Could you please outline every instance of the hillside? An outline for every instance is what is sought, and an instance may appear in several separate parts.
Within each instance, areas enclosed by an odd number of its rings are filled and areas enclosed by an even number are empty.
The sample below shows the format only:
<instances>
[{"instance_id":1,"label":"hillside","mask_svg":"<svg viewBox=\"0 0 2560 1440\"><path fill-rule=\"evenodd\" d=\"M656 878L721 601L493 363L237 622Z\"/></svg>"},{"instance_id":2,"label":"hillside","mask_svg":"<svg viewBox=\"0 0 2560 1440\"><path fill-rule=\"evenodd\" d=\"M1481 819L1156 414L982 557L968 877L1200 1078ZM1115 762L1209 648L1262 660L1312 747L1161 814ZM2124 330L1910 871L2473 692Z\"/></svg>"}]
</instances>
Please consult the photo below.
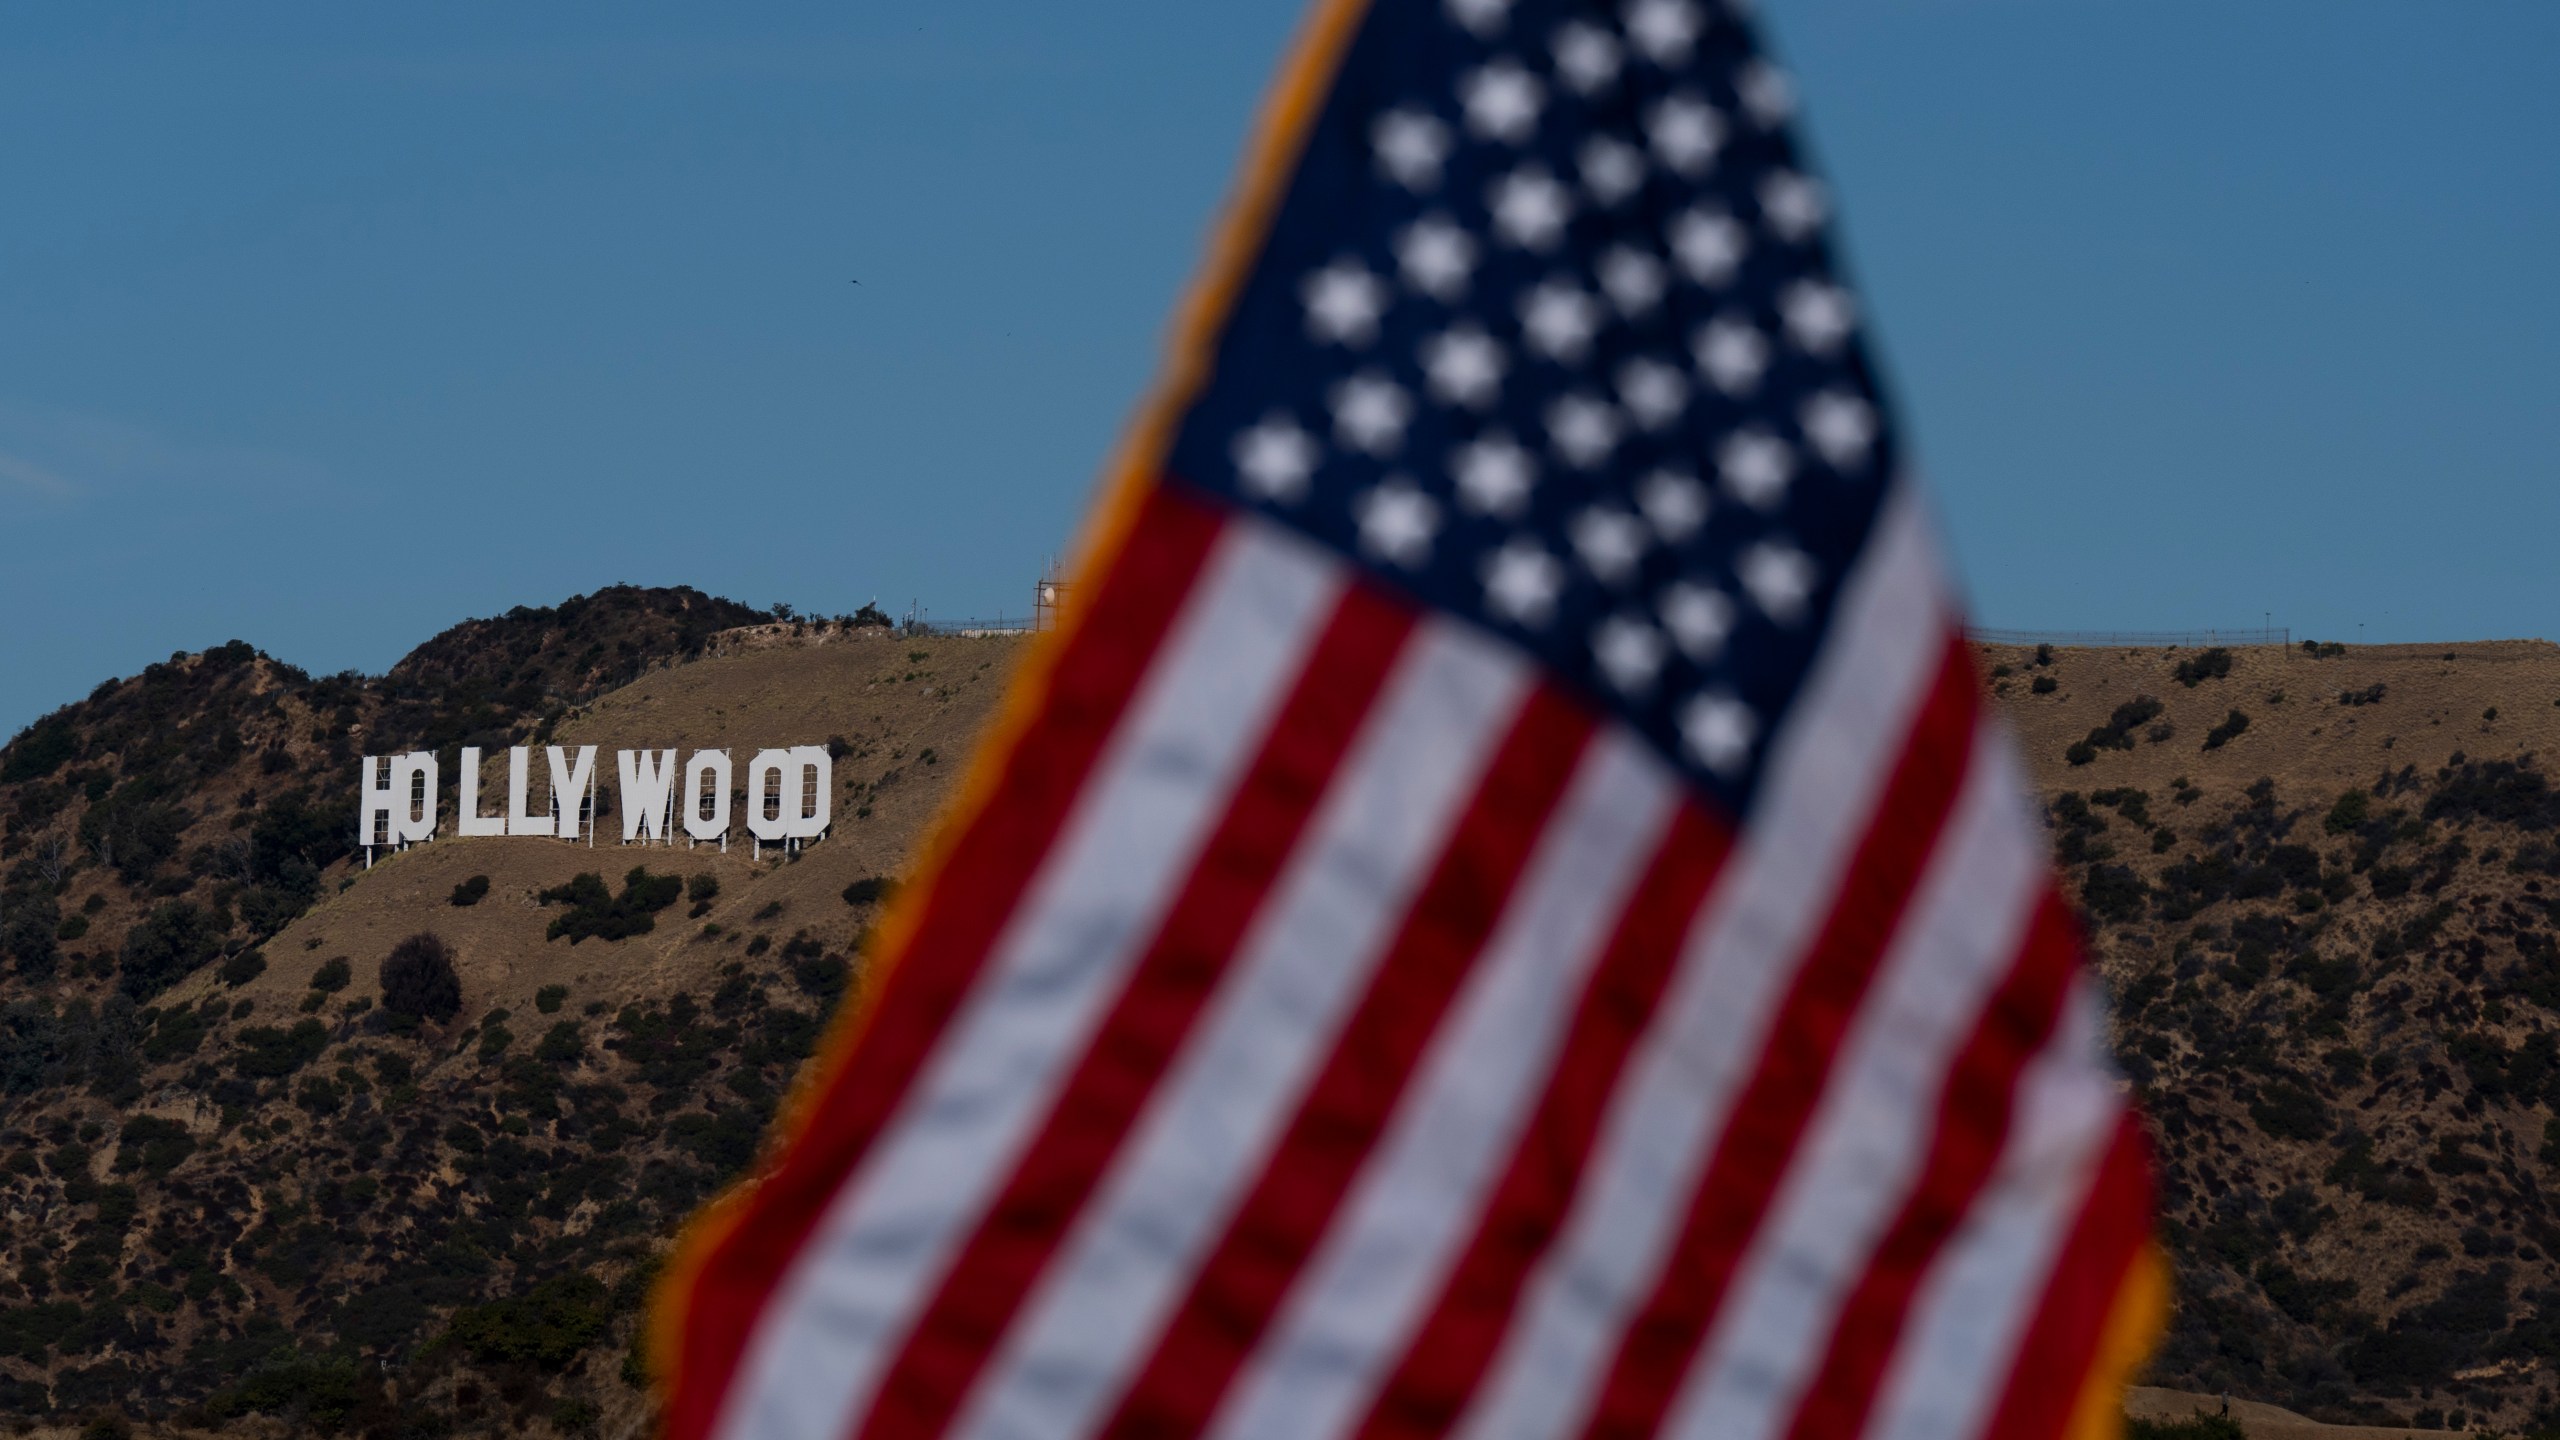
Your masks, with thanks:
<instances>
[{"instance_id":1,"label":"hillside","mask_svg":"<svg viewBox=\"0 0 2560 1440\"><path fill-rule=\"evenodd\" d=\"M2560 943L2560 804L2536 757L2560 752L2560 646L2507 643L2213 652L1983 650L1983 661L2043 790L2070 888L2083 902L2114 1001L2118 1049L2154 1120L2164 1160L2164 1237L2178 1268L2179 1311L2154 1376L2161 1385L2275 1401L2324 1421L2517 1428L2550 1424L2560 1346L2560 1227L2548 1187L2560 1162Z\"/></svg>"},{"instance_id":2,"label":"hillside","mask_svg":"<svg viewBox=\"0 0 2560 1440\"><path fill-rule=\"evenodd\" d=\"M377 1440L511 1429L624 1435L646 1417L635 1307L679 1218L742 1165L828 1012L859 979L862 936L989 714L1019 645L774 617L684 591L619 591L450 630L381 677L306 677L239 644L172 660L45 719L0 754L0 1414L75 1423L109 1412L191 1429L357 1432ZM2560 805L2533 756L2560 752L2560 647L2506 643L2310 652L1982 651L1987 684L2014 719L2115 1001L2118 1047L2156 1122L2181 1305L2155 1383L2365 1426L2520 1428L2549 1412L2560 1343L2560 1223L2543 1191L2560 1153ZM360 869L348 859L354 757L363 751L500 745L548 740L606 747L828 743L836 754L836 831L793 861L680 845L591 847L548 839L442 839ZM384 960L423 931L448 955L459 993L447 1009L384 983ZM554 927L610 914L647 921L628 937L573 939Z\"/></svg>"},{"instance_id":3,"label":"hillside","mask_svg":"<svg viewBox=\"0 0 2560 1440\"><path fill-rule=\"evenodd\" d=\"M636 1302L676 1221L749 1158L765 1120L853 974L861 929L942 797L1016 650L1007 640L904 639L879 626L772 619L688 592L606 592L602 617L580 603L501 618L462 648L431 641L384 678L311 680L242 646L172 660L57 713L0 751L11 967L0 983L0 1414L71 1418L109 1411L197 1426L271 1425L416 1436L542 1422L563 1433L629 1429L644 1390L631 1345ZM717 849L449 837L358 869L347 858L356 750L546 739L611 746L827 744L836 752L836 830L791 861ZM627 939L550 937L577 903L540 895L588 873L628 899L634 866L684 887ZM419 931L436 935L460 984L458 1007L403 1014L380 979L384 957ZM154 814L152 847L133 851L99 815Z\"/></svg>"}]
</instances>

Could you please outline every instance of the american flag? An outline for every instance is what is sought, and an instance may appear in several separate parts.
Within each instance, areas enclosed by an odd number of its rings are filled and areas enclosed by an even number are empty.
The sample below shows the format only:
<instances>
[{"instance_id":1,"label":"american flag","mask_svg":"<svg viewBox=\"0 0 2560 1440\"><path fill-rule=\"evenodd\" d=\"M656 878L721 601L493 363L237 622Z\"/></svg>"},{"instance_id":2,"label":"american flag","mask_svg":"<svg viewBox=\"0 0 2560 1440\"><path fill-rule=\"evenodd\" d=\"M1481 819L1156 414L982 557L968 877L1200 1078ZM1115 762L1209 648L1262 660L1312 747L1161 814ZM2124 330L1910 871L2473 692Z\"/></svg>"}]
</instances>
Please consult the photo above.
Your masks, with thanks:
<instances>
[{"instance_id":1,"label":"american flag","mask_svg":"<svg viewBox=\"0 0 2560 1440\"><path fill-rule=\"evenodd\" d=\"M2103 1051L2098 1000L2006 737L1984 710L1938 550L1902 461L1827 232L1832 198L1789 134L1794 92L1733 9L1696 0L1350 0L1319 4L1279 84L1224 231L1096 525L1072 622L1033 658L961 801L875 948L875 981L807 1087L766 1170L693 1228L659 1301L667 1431L676 1440L1044 1436L1895 1437L2099 1434L2161 1310L2141 1132Z\"/></svg>"}]
</instances>

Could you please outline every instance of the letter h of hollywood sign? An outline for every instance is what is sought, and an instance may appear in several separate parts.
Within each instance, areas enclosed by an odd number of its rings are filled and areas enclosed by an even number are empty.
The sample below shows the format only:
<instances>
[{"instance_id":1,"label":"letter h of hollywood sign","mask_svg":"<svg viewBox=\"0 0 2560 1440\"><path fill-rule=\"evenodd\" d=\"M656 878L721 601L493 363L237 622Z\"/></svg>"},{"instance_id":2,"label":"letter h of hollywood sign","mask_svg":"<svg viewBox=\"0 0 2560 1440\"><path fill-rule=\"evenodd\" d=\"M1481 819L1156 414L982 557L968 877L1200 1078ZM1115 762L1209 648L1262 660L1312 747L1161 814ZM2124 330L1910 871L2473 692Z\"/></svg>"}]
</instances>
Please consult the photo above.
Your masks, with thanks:
<instances>
[{"instance_id":1,"label":"letter h of hollywood sign","mask_svg":"<svg viewBox=\"0 0 2560 1440\"><path fill-rule=\"evenodd\" d=\"M679 771L677 750L618 750L622 843L672 843L679 825L689 844L717 840L725 851L731 826L732 762L726 750L697 750ZM508 798L505 814L482 814L479 790L481 749L462 747L456 830L462 836L546 836L594 843L597 746L545 746L550 781L548 801L539 813L531 807L531 746L508 750ZM832 820L832 757L823 745L761 749L747 764L748 827L759 857L765 842L795 849L808 840L823 838ZM363 758L357 841L370 868L375 847L401 848L435 838L440 810L439 762L431 751Z\"/></svg>"}]
</instances>

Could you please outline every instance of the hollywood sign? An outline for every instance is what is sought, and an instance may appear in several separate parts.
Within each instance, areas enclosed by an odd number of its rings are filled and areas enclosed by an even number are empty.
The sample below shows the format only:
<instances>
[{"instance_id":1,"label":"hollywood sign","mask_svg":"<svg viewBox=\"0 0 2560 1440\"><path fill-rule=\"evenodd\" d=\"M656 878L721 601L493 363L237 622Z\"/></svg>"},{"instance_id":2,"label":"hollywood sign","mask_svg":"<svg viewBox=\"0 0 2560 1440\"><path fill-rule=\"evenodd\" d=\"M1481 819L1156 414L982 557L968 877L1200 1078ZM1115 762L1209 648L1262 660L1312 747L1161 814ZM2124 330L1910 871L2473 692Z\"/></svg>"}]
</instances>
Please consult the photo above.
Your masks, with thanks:
<instances>
[{"instance_id":1,"label":"hollywood sign","mask_svg":"<svg viewBox=\"0 0 2560 1440\"><path fill-rule=\"evenodd\" d=\"M688 843L717 841L725 849L732 829L733 761L726 749L698 749L679 767L677 749L616 751L622 843L672 843L679 829ZM598 746L544 746L548 775L548 797L537 807L532 794L532 747L509 748L507 797L503 813L482 813L480 748L462 747L454 831L462 837L536 836L595 842ZM824 745L761 749L745 765L746 826L759 854L767 842L792 849L825 835L831 822L832 757ZM364 757L358 812L360 844L370 865L374 848L404 848L436 838L441 813L439 763L433 751Z\"/></svg>"}]
</instances>

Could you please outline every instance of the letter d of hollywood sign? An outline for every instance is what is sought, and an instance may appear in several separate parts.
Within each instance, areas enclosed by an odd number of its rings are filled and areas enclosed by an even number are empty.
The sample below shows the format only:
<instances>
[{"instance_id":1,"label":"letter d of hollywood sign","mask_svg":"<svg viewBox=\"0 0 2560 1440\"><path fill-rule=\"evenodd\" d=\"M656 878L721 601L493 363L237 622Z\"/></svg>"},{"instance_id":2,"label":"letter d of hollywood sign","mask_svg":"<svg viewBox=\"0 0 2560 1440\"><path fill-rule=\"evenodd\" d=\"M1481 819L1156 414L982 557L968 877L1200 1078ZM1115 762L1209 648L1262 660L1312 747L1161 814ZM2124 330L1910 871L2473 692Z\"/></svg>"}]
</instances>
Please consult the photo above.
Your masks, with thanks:
<instances>
[{"instance_id":1,"label":"letter d of hollywood sign","mask_svg":"<svg viewBox=\"0 0 2560 1440\"><path fill-rule=\"evenodd\" d=\"M618 750L622 844L672 844L680 827L687 844L717 841L725 851L732 824L732 762L727 750L698 750L680 767L677 750ZM508 791L504 813L483 814L480 793L481 749L462 747L455 831L462 836L543 836L596 843L597 746L544 746L549 784L538 808L533 799L531 746L508 750ZM832 757L823 745L761 749L746 763L746 823L758 855L768 842L791 850L827 834L832 818ZM359 797L359 843L370 866L375 847L405 847L435 838L440 810L439 765L432 751L363 759Z\"/></svg>"}]
</instances>

